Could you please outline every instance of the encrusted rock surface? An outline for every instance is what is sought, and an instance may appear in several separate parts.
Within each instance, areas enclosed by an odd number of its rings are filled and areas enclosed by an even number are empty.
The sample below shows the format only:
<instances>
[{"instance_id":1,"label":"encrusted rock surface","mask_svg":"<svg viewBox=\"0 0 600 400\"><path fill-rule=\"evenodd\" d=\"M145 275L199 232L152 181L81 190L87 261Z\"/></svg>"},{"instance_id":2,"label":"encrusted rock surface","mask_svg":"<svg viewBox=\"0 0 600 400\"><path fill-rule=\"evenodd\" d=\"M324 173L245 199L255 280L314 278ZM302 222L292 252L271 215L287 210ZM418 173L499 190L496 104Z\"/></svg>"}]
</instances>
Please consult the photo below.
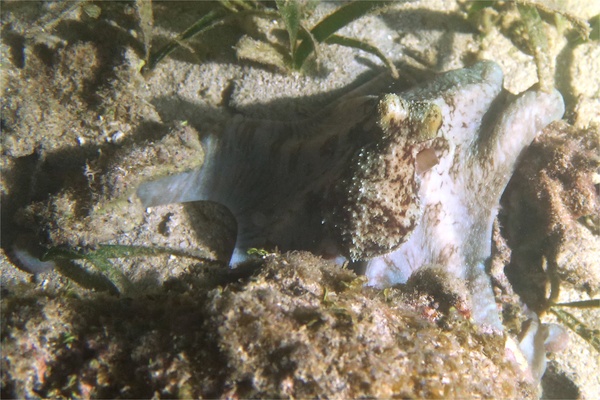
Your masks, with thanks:
<instances>
[{"instance_id":1,"label":"encrusted rock surface","mask_svg":"<svg viewBox=\"0 0 600 400\"><path fill-rule=\"evenodd\" d=\"M3 397L149 397L156 395L163 397L322 397L334 398L383 397L458 398L462 397L535 398L536 389L504 355L504 338L478 333L476 327L456 311L443 316L436 311L428 297L412 290L364 290L364 281L353 273L306 253L267 256L265 266L252 276L227 282L225 274L198 269L171 279L161 291L130 299L65 289L55 292L27 284L3 288L2 316L3 334Z\"/></svg>"}]
</instances>

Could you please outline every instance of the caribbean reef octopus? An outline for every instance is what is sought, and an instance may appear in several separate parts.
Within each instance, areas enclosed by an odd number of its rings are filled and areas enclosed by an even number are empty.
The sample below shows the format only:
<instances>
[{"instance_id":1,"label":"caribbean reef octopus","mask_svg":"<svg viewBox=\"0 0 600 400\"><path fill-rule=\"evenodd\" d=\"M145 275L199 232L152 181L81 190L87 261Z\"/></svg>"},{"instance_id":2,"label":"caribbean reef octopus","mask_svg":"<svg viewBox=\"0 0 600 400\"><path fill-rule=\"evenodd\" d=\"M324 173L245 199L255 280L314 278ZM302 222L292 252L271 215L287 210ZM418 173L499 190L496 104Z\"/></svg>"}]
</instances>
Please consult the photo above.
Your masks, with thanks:
<instances>
[{"instance_id":1,"label":"caribbean reef octopus","mask_svg":"<svg viewBox=\"0 0 600 400\"><path fill-rule=\"evenodd\" d=\"M205 160L201 169L142 184L136 192L146 207L176 202L213 201L225 205L235 216L238 226L236 245L230 262L232 266L246 260L248 248L277 248L281 250L305 250L341 261L365 263L369 285L384 287L403 282L422 266L437 265L467 282L471 297L471 315L479 324L500 330L502 326L485 266L491 252L492 224L498 210L500 197L512 174L519 156L543 128L564 115L564 103L559 91L545 92L532 88L517 96L503 90L503 72L495 62L481 61L467 68L446 72L430 81L403 92L344 98L307 121L291 123L234 118L222 135L204 138Z\"/></svg>"}]
</instances>

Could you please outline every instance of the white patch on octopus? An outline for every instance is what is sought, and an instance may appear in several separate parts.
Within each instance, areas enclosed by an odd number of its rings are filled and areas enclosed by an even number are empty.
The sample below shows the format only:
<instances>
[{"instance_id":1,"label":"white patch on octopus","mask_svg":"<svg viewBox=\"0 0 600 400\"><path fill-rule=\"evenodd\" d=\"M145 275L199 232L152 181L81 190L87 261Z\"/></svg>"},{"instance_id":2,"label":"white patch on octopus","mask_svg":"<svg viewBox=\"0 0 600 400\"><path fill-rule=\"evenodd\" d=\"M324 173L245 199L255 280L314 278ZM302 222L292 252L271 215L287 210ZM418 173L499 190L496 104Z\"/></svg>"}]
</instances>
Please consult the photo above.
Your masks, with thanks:
<instances>
[{"instance_id":1,"label":"white patch on octopus","mask_svg":"<svg viewBox=\"0 0 600 400\"><path fill-rule=\"evenodd\" d=\"M237 219L238 233L231 266L245 260L247 249L277 247L282 250L308 250L328 257L368 263L366 273L370 285L382 287L405 282L421 265L438 264L468 282L472 296L472 315L478 323L502 330L489 279L483 269L490 255L492 223L498 209L500 197L513 172L519 154L547 124L562 117L564 110L563 98L557 91L547 93L531 89L508 102L502 90L503 72L494 62L484 61L467 68L448 72L427 83L402 93L344 99L309 121L294 123L234 119L222 136L206 138L206 159L202 169L140 185L137 193L145 206L203 200L215 201L228 207Z\"/></svg>"}]
</instances>

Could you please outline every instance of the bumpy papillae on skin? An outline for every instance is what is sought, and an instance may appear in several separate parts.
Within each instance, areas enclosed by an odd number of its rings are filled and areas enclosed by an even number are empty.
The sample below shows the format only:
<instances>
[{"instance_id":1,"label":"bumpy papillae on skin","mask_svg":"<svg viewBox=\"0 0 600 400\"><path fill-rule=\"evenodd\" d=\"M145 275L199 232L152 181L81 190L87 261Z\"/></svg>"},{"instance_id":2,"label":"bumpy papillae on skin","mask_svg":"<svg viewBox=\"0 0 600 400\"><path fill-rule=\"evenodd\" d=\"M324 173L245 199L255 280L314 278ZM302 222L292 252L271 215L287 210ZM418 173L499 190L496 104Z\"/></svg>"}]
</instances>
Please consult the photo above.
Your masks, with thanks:
<instances>
[{"instance_id":1,"label":"bumpy papillae on skin","mask_svg":"<svg viewBox=\"0 0 600 400\"><path fill-rule=\"evenodd\" d=\"M340 184L339 197L333 213L337 223L335 227L342 242L341 247L348 250L346 256L353 260L370 259L387 253L400 245L415 227L422 215L423 209L418 193L421 174L437 163L435 154L429 156L434 159L417 163L418 155L434 147L434 139L441 124L441 112L437 106L427 103L407 102L395 95L384 95L379 104L379 126L383 133L381 140L363 147L352 162L348 175ZM444 142L441 137L437 142ZM422 171L417 171L420 164Z\"/></svg>"}]
</instances>

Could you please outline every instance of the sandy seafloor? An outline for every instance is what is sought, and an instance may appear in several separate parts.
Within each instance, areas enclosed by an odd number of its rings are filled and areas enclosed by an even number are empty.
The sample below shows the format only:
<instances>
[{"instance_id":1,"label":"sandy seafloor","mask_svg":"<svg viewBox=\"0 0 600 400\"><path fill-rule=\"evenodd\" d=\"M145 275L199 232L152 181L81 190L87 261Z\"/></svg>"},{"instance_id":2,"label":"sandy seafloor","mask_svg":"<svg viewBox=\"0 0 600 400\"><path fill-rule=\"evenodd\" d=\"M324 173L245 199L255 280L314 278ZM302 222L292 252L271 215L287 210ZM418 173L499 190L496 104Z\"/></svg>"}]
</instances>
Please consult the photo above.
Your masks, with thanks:
<instances>
[{"instance_id":1,"label":"sandy seafloor","mask_svg":"<svg viewBox=\"0 0 600 400\"><path fill-rule=\"evenodd\" d=\"M308 254L270 255L252 276L229 276L224 270L236 225L225 209L212 205L172 205L143 209L133 191L143 180L200 167L204 156L199 137L219 134L234 115L285 121L307 118L358 84L386 70L379 59L363 52L335 45L320 45L318 59L309 61L304 72L285 72L237 58L234 47L242 35L274 41L285 35L272 20L257 18L218 28L185 43L145 78L139 73L146 37L159 47L216 5L207 2L154 2L154 27L144 33L134 3L102 2L97 19L77 8L57 21L51 18L59 3L4 1L1 6L2 163L2 264L2 398L45 397L375 397L497 397L596 398L600 392L598 344L599 309L567 309L590 333L587 341L570 329L568 349L550 354L547 373L539 390L505 357L503 340L485 338L444 303L433 306L428 297L405 287L384 292L364 288L356 275ZM598 225L598 128L600 124L600 47L597 40L576 45L566 39L573 33L568 23L545 24L556 85L566 100L565 120L550 129L536 156L523 154L523 165L504 201L495 244L495 279L497 299L503 306L507 334L515 336L524 317L521 299L534 309L549 290L548 264L561 285L557 303L600 297L600 235ZM457 69L478 59L495 60L505 72L505 89L519 94L538 81L533 57L527 53L516 12L490 13L485 33L465 18L464 7L450 0L398 3L382 14L360 18L339 33L373 43L390 59L435 71ZM204 259L163 255L111 260L127 279L109 281L87 263L62 263L57 269L32 275L15 266L14 246L27 247L28 243L40 244L33 251L60 245L91 251L101 244L171 247ZM600 13L598 1L564 1L546 2L585 20ZM309 27L333 9L336 4L322 4L307 21ZM556 322L556 315L547 312L542 321Z\"/></svg>"}]
</instances>

